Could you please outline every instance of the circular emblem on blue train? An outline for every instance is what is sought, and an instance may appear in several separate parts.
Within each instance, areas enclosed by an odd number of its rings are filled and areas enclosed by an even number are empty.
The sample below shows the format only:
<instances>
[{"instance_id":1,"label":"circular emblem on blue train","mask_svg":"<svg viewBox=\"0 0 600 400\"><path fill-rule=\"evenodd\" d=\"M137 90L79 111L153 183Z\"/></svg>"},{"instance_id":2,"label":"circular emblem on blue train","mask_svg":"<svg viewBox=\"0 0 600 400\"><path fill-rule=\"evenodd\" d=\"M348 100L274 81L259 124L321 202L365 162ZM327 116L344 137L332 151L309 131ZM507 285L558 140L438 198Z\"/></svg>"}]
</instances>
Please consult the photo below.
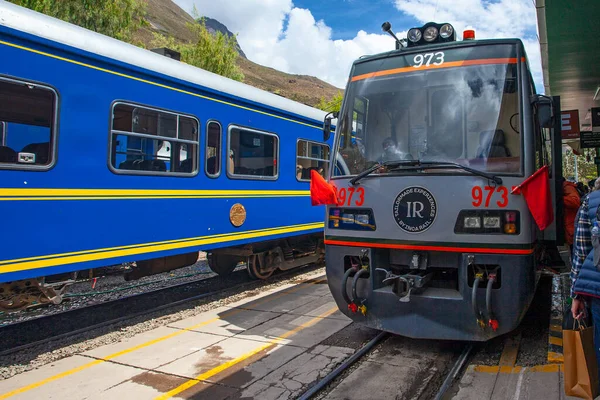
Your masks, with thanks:
<instances>
[{"instance_id":1,"label":"circular emblem on blue train","mask_svg":"<svg viewBox=\"0 0 600 400\"><path fill-rule=\"evenodd\" d=\"M393 207L393 214L396 221L400 228L406 232L411 233L420 233L426 231L434 222L437 212L437 207L436 202L432 194L426 189L417 186L404 189L396 198Z\"/></svg>"}]
</instances>

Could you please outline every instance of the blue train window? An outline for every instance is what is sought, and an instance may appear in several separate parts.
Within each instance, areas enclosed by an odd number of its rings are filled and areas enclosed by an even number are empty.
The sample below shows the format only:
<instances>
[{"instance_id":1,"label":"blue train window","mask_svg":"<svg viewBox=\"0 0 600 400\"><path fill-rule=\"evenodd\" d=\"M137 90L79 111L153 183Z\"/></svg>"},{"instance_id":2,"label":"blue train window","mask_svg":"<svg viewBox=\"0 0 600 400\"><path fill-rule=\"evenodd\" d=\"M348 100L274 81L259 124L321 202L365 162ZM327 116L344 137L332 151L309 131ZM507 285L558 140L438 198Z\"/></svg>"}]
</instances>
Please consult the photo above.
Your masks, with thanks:
<instances>
[{"instance_id":1,"label":"blue train window","mask_svg":"<svg viewBox=\"0 0 600 400\"><path fill-rule=\"evenodd\" d=\"M114 172L121 173L171 175L187 175L191 176L197 174L198 166L199 122L196 118L176 113L132 104L116 103L113 108L113 114L111 136L111 166Z\"/></svg>"},{"instance_id":2,"label":"blue train window","mask_svg":"<svg viewBox=\"0 0 600 400\"><path fill-rule=\"evenodd\" d=\"M277 179L278 173L278 152L279 148L278 137L274 134L247 128L235 127L229 129L227 174L232 177L251 179Z\"/></svg>"},{"instance_id":3,"label":"blue train window","mask_svg":"<svg viewBox=\"0 0 600 400\"><path fill-rule=\"evenodd\" d=\"M222 131L221 124L216 121L209 121L207 125L206 144L206 162L205 166L207 175L214 178L220 175L221 169L220 154L221 156L221 141Z\"/></svg>"},{"instance_id":4,"label":"blue train window","mask_svg":"<svg viewBox=\"0 0 600 400\"><path fill-rule=\"evenodd\" d=\"M296 176L297 180L309 182L310 178L311 170L315 169L324 177L328 176L329 168L329 163L330 147L326 144L299 139L297 143Z\"/></svg>"},{"instance_id":5,"label":"blue train window","mask_svg":"<svg viewBox=\"0 0 600 400\"><path fill-rule=\"evenodd\" d=\"M57 95L54 90L40 85L11 79L0 78L0 168L17 169L47 169L51 167L54 161L54 145Z\"/></svg>"}]
</instances>

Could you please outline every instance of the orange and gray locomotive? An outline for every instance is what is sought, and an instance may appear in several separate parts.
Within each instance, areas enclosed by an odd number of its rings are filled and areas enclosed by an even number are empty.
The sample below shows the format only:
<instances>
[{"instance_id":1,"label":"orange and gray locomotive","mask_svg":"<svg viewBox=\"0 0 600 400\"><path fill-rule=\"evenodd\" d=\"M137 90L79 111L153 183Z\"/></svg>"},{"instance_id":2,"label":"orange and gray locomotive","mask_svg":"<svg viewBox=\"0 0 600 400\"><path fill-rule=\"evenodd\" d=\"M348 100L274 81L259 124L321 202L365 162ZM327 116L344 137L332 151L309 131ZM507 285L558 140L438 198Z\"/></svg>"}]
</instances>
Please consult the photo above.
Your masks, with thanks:
<instances>
[{"instance_id":1,"label":"orange and gray locomotive","mask_svg":"<svg viewBox=\"0 0 600 400\"><path fill-rule=\"evenodd\" d=\"M360 58L353 64L340 113L325 119L324 136L329 137L332 118L337 117L333 156L339 165L330 171L329 182L336 190L337 204L328 206L325 225L326 269L329 286L339 308L356 322L401 335L421 338L484 341L517 328L531 302L543 267L558 258L557 245L563 242L560 199L561 158L560 125L556 126L561 100L537 94L523 44L519 39L474 40L474 31L466 31L459 42L451 24L430 23L408 31L407 39L398 40L387 23L382 27L397 39L395 51ZM548 190L534 195L547 197L549 218L541 222L534 219L524 195L517 189L532 176Z\"/></svg>"}]
</instances>

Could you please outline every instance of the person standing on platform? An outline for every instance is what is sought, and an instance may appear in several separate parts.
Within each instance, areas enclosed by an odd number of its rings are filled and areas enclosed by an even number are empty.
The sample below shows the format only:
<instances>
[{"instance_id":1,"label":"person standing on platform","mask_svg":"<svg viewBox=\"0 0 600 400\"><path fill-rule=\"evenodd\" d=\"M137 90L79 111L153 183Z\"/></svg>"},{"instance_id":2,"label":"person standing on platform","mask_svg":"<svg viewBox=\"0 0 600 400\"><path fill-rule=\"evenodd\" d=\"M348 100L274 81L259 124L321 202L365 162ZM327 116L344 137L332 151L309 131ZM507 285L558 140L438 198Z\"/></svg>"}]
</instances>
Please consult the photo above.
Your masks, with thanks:
<instances>
[{"instance_id":1,"label":"person standing on platform","mask_svg":"<svg viewBox=\"0 0 600 400\"><path fill-rule=\"evenodd\" d=\"M573 246L574 228L576 216L581 204L581 199L575 184L566 180L563 177L563 194L565 239L569 246L570 247L571 255L573 255Z\"/></svg>"},{"instance_id":2,"label":"person standing on platform","mask_svg":"<svg viewBox=\"0 0 600 400\"><path fill-rule=\"evenodd\" d=\"M572 253L572 267L570 276L572 283L570 292L572 300L571 311L574 318L579 319L585 316L586 301L590 305L594 329L594 338L596 357L600 365L600 271L599 267L600 261L600 224L598 220L600 216L600 190L594 190L584 200L578 212L574 235L574 249Z\"/></svg>"}]
</instances>

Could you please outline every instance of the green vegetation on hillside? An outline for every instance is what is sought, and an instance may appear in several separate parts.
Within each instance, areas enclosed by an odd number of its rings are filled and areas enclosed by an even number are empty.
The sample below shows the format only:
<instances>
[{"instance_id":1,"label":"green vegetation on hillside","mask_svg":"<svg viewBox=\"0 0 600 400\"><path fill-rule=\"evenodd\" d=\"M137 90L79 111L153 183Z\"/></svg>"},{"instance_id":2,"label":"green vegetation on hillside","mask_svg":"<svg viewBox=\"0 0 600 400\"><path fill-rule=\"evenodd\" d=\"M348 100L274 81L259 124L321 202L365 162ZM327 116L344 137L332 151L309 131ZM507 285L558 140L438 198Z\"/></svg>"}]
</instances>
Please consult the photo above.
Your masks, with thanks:
<instances>
[{"instance_id":1,"label":"green vegetation on hillside","mask_svg":"<svg viewBox=\"0 0 600 400\"><path fill-rule=\"evenodd\" d=\"M130 41L134 33L145 23L144 19L146 2L139 0L25 0L9 0L10 2L83 27L108 36L124 41Z\"/></svg>"},{"instance_id":2,"label":"green vegetation on hillside","mask_svg":"<svg viewBox=\"0 0 600 400\"><path fill-rule=\"evenodd\" d=\"M319 102L315 107L327 112L338 112L340 111L343 99L343 95L341 91L338 91L333 97L326 101L322 96Z\"/></svg>"},{"instance_id":3,"label":"green vegetation on hillside","mask_svg":"<svg viewBox=\"0 0 600 400\"><path fill-rule=\"evenodd\" d=\"M225 35L220 39L216 36L214 42L207 42L206 27L199 26L194 19L171 0L8 0L14 3L144 48L167 47L182 53L182 61L234 79L240 80L249 85L315 107L322 98L332 98L339 89L314 77L289 74L254 63L242 57L232 54L229 50L235 39ZM222 54L218 52L220 48L228 49Z\"/></svg>"}]
</instances>

